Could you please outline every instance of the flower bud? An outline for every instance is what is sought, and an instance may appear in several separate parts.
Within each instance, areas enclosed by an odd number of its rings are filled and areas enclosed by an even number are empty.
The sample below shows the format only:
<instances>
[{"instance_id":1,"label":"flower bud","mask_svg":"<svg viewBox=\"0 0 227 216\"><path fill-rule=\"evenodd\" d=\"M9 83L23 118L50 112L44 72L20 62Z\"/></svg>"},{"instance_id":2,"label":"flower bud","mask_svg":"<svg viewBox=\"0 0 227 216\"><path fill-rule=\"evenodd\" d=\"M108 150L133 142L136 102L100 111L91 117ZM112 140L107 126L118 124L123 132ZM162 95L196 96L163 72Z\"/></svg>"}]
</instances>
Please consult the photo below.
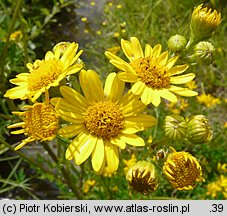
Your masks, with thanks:
<instances>
[{"instance_id":1,"label":"flower bud","mask_svg":"<svg viewBox=\"0 0 227 216\"><path fill-rule=\"evenodd\" d=\"M187 139L192 142L195 143L202 143L209 142L212 138L212 129L211 131L209 124L208 126L208 121L206 117L207 116L201 115L195 115L187 124Z\"/></svg>"},{"instance_id":2,"label":"flower bud","mask_svg":"<svg viewBox=\"0 0 227 216\"><path fill-rule=\"evenodd\" d=\"M219 13L215 10L212 12L211 11L213 10L206 8L208 7L202 8L203 4L200 4L199 6L195 8L192 14L190 27L191 29L191 37L195 39L197 41L199 41L210 38L212 34L220 23L221 21L221 14Z\"/></svg>"},{"instance_id":3,"label":"flower bud","mask_svg":"<svg viewBox=\"0 0 227 216\"><path fill-rule=\"evenodd\" d=\"M175 36L171 36L168 41L167 44L168 42L168 48L173 51L175 52L180 51L184 49L187 43L187 41L184 36L180 35L173 35Z\"/></svg>"},{"instance_id":4,"label":"flower bud","mask_svg":"<svg viewBox=\"0 0 227 216\"><path fill-rule=\"evenodd\" d=\"M204 180L202 176L201 166L200 165L196 158L191 155L190 153L182 151L180 152L176 152L176 150L172 148L173 152L169 154L165 163L164 164L163 168L163 172L173 187L178 190L190 190L194 188L196 184L196 182L202 181Z\"/></svg>"},{"instance_id":5,"label":"flower bud","mask_svg":"<svg viewBox=\"0 0 227 216\"><path fill-rule=\"evenodd\" d=\"M155 167L151 162L145 161L138 161L133 165L131 166L126 175L126 179L131 187L132 187L132 189L145 195L147 195L152 192L156 190L158 186L158 180Z\"/></svg>"},{"instance_id":6,"label":"flower bud","mask_svg":"<svg viewBox=\"0 0 227 216\"><path fill-rule=\"evenodd\" d=\"M185 120L182 116L176 115L169 115L171 116L166 116L164 122L164 131L166 136L174 140L181 139L185 137L186 136L187 124Z\"/></svg>"},{"instance_id":7,"label":"flower bud","mask_svg":"<svg viewBox=\"0 0 227 216\"><path fill-rule=\"evenodd\" d=\"M206 41L202 41L195 45L194 50L194 54L195 60L198 60L196 61L201 62L207 64L211 64L213 60L213 55L212 55L215 50L214 46L209 42Z\"/></svg>"}]
</instances>

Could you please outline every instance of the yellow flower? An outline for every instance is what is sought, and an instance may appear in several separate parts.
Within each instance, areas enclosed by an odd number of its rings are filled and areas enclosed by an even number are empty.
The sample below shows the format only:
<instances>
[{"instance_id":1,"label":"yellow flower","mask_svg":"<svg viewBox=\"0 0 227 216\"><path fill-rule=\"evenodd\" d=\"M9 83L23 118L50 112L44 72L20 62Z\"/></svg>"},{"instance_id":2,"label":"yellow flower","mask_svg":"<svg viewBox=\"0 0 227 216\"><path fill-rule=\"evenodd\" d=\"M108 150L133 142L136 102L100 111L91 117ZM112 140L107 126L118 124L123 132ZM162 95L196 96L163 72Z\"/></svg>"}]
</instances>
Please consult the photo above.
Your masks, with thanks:
<instances>
[{"instance_id":1,"label":"yellow flower","mask_svg":"<svg viewBox=\"0 0 227 216\"><path fill-rule=\"evenodd\" d=\"M207 7L203 8L203 4L200 4L199 6L195 8L192 14L190 28L191 26L191 37L198 41L209 38L211 35L215 30L220 23L221 21L221 14L219 13L215 10L212 12L211 13L212 9L208 9Z\"/></svg>"},{"instance_id":2,"label":"yellow flower","mask_svg":"<svg viewBox=\"0 0 227 216\"><path fill-rule=\"evenodd\" d=\"M81 20L83 22L87 22L88 21L87 17L82 17Z\"/></svg>"},{"instance_id":3,"label":"yellow flower","mask_svg":"<svg viewBox=\"0 0 227 216\"><path fill-rule=\"evenodd\" d=\"M107 51L112 52L110 53L116 54L121 50L120 46L115 46L108 48Z\"/></svg>"},{"instance_id":4,"label":"yellow flower","mask_svg":"<svg viewBox=\"0 0 227 216\"><path fill-rule=\"evenodd\" d=\"M85 181L85 183L83 185L83 191L84 193L88 193L92 187L96 184L96 181L94 180L89 180Z\"/></svg>"},{"instance_id":5,"label":"yellow flower","mask_svg":"<svg viewBox=\"0 0 227 216\"><path fill-rule=\"evenodd\" d=\"M36 103L31 106L27 105L22 108L28 109L26 111L20 112L13 112L13 114L16 114L22 117L23 122L18 123L8 126L9 129L20 127L22 127L22 129L16 131L10 132L13 134L20 134L24 133L29 138L24 139L19 145L15 147L15 151L21 148L25 145L30 142L37 141L48 141L54 139L57 133L58 127L59 118L58 117L53 106L47 102L43 103Z\"/></svg>"},{"instance_id":6,"label":"yellow flower","mask_svg":"<svg viewBox=\"0 0 227 216\"><path fill-rule=\"evenodd\" d=\"M218 98L213 97L211 94L207 94L207 95L204 93L202 94L198 96L197 95L197 100L198 100L200 104L204 104L207 108L210 108L215 106L221 103L220 99Z\"/></svg>"},{"instance_id":7,"label":"yellow flower","mask_svg":"<svg viewBox=\"0 0 227 216\"><path fill-rule=\"evenodd\" d=\"M126 174L130 167L135 164L137 160L135 154L132 154L131 158L129 160L123 159L123 162L125 166L124 169L124 173Z\"/></svg>"},{"instance_id":8,"label":"yellow flower","mask_svg":"<svg viewBox=\"0 0 227 216\"><path fill-rule=\"evenodd\" d=\"M188 89L193 90L198 88L198 86L196 84L195 80L193 80L185 84L188 88Z\"/></svg>"},{"instance_id":9,"label":"yellow flower","mask_svg":"<svg viewBox=\"0 0 227 216\"><path fill-rule=\"evenodd\" d=\"M227 173L227 163L221 164L222 163L218 163L217 166L217 171L220 173Z\"/></svg>"},{"instance_id":10,"label":"yellow flower","mask_svg":"<svg viewBox=\"0 0 227 216\"><path fill-rule=\"evenodd\" d=\"M216 181L210 183L206 186L207 190L206 196L207 195L208 195L212 197L214 200L214 198L218 198L218 193L222 194L226 200L227 198L227 177L223 175L220 175Z\"/></svg>"},{"instance_id":11,"label":"yellow flower","mask_svg":"<svg viewBox=\"0 0 227 216\"><path fill-rule=\"evenodd\" d=\"M196 182L203 181L201 167L199 163L196 158L191 155L190 153L181 151L182 152L176 152L176 150L172 148L173 152L168 155L166 162L165 162L163 167L163 171L166 177L174 188L178 190L190 190L194 188L196 183Z\"/></svg>"},{"instance_id":12,"label":"yellow flower","mask_svg":"<svg viewBox=\"0 0 227 216\"><path fill-rule=\"evenodd\" d=\"M136 37L132 37L130 41L125 40L121 39L121 46L124 53L130 62L128 63L110 52L106 51L105 54L109 58L111 63L122 71L119 73L118 78L126 82L134 83L131 90L136 95L140 95L142 102L146 105L151 103L157 107L161 101L161 97L166 99L172 102L177 102L177 97L173 93L178 94L182 96L194 96L198 93L188 89L172 85L173 84L184 84L191 81L195 76L192 72L184 75L177 76L184 72L188 67L188 65L178 65L173 67L178 58L177 56L168 59L168 51L161 53L161 44L157 45L152 49L150 45L147 44L145 47L145 52L143 52L142 48L139 41Z\"/></svg>"},{"instance_id":13,"label":"yellow flower","mask_svg":"<svg viewBox=\"0 0 227 216\"><path fill-rule=\"evenodd\" d=\"M18 86L8 90L4 96L4 97L8 97L11 99L19 99L23 100L28 98L34 101L39 98L41 94L53 86L55 87L59 85L59 82L63 79L68 75L78 72L83 67L80 65L75 63L80 55L81 55L82 51L79 51L77 55L76 53L79 45L73 42L68 46L63 55L62 56L61 50L59 45L53 52L49 51L46 54L44 60L37 60L32 64L28 62L27 67L29 69L29 73L22 73L18 74L16 78L10 80L11 84L12 83Z\"/></svg>"},{"instance_id":14,"label":"yellow flower","mask_svg":"<svg viewBox=\"0 0 227 216\"><path fill-rule=\"evenodd\" d=\"M14 41L22 38L22 32L20 31L16 31L12 33L11 32L9 40L12 41Z\"/></svg>"},{"instance_id":15,"label":"yellow flower","mask_svg":"<svg viewBox=\"0 0 227 216\"><path fill-rule=\"evenodd\" d=\"M129 92L123 95L124 87L124 82L123 82L117 78L116 73L108 74L103 91L102 83L97 74L91 70L86 71L82 70L79 76L80 84L84 94L84 96L67 86L62 86L60 90L64 98L55 98L51 99L51 103L55 105L56 110L63 120L73 123L72 124L59 130L59 135L69 138L75 137L69 146L65 155L68 160L74 159L75 163L79 165L88 159L89 156L91 155L93 169L97 172L104 169L107 165L112 173L117 170L119 162L119 154L118 147L125 150L126 143L135 146L145 146L144 140L135 134L136 132L145 130L148 127L155 125L157 121L154 117L144 114L140 114L145 108L144 104L136 97Z\"/></svg>"},{"instance_id":16,"label":"yellow flower","mask_svg":"<svg viewBox=\"0 0 227 216\"><path fill-rule=\"evenodd\" d=\"M151 162L145 161L139 161L130 167L126 175L126 179L131 187L132 187L132 189L145 195L147 195L152 192L156 190L158 186L158 178L157 173L155 167Z\"/></svg>"},{"instance_id":17,"label":"yellow flower","mask_svg":"<svg viewBox=\"0 0 227 216\"><path fill-rule=\"evenodd\" d=\"M185 99L183 98L178 98L180 99L176 102L171 102L167 104L166 104L168 108L169 108L172 113L176 114L180 114L182 112L180 111L185 111L186 109L189 105Z\"/></svg>"}]
</instances>

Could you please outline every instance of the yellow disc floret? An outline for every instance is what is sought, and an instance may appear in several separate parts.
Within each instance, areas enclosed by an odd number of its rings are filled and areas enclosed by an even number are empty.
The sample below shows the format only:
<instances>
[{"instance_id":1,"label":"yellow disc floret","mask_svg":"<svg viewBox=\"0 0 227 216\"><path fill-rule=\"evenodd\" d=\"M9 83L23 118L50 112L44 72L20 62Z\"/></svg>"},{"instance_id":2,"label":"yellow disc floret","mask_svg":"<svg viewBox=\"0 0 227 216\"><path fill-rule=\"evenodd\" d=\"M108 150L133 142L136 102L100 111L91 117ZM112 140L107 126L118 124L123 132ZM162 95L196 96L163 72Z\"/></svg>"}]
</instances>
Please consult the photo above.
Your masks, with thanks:
<instances>
[{"instance_id":1,"label":"yellow disc floret","mask_svg":"<svg viewBox=\"0 0 227 216\"><path fill-rule=\"evenodd\" d=\"M120 110L118 105L115 104L110 101L99 101L101 102L96 102L89 106L86 112L85 117L85 123L84 121L85 126L90 133L96 136L104 138L110 138L115 136L123 129L124 123L124 116Z\"/></svg>"},{"instance_id":2,"label":"yellow disc floret","mask_svg":"<svg viewBox=\"0 0 227 216\"><path fill-rule=\"evenodd\" d=\"M147 86L152 88L155 89L159 89L168 87L170 84L170 77L167 72L166 68L157 63L156 62L156 61L149 57L145 57L147 58L140 58L135 60L130 63L135 70L137 74L141 81L147 85Z\"/></svg>"}]
</instances>

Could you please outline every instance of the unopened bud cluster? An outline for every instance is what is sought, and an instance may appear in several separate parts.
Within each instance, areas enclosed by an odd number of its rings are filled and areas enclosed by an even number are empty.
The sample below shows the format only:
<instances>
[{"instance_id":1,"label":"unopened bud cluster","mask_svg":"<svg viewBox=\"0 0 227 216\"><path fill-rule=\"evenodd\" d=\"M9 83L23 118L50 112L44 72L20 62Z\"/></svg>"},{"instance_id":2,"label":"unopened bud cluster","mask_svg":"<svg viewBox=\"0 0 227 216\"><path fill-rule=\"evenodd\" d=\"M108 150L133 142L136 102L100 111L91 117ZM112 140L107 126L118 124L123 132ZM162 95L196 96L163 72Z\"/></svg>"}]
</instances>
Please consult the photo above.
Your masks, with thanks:
<instances>
[{"instance_id":1,"label":"unopened bud cluster","mask_svg":"<svg viewBox=\"0 0 227 216\"><path fill-rule=\"evenodd\" d=\"M196 115L194 116L188 121L185 120L184 117L177 115L170 115L172 116L167 116L165 117L164 126L164 131L166 136L171 139L175 140L187 138L186 139L193 143L204 143L209 142L212 138L212 130L211 130L207 120L206 116L202 115Z\"/></svg>"}]
</instances>

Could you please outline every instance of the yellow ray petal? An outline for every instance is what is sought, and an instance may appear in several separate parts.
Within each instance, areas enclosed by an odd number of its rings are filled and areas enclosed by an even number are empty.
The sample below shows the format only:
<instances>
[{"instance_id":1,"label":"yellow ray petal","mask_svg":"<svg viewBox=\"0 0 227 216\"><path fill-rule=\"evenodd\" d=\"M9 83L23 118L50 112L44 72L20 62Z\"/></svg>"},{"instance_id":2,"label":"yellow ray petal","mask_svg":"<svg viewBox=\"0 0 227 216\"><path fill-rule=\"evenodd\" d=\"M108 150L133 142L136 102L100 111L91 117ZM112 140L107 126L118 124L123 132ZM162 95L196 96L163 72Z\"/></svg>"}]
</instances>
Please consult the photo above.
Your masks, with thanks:
<instances>
[{"instance_id":1,"label":"yellow ray petal","mask_svg":"<svg viewBox=\"0 0 227 216\"><path fill-rule=\"evenodd\" d=\"M126 142L128 144L134 146L144 146L145 144L144 140L140 137L134 134L122 134L121 137L122 135L122 140Z\"/></svg>"},{"instance_id":2,"label":"yellow ray petal","mask_svg":"<svg viewBox=\"0 0 227 216\"><path fill-rule=\"evenodd\" d=\"M138 81L138 77L132 73L126 72L121 72L118 74L118 78L123 81L126 82L128 82L133 83Z\"/></svg>"},{"instance_id":3,"label":"yellow ray petal","mask_svg":"<svg viewBox=\"0 0 227 216\"><path fill-rule=\"evenodd\" d=\"M125 55L129 60L129 61L133 61L131 60L135 59L134 52L132 45L129 41L121 39L121 46L123 51Z\"/></svg>"},{"instance_id":4,"label":"yellow ray petal","mask_svg":"<svg viewBox=\"0 0 227 216\"><path fill-rule=\"evenodd\" d=\"M134 74L136 73L135 71L129 63L120 61L112 60L110 60L111 65L112 64L120 70L123 71L129 72Z\"/></svg>"},{"instance_id":5,"label":"yellow ray petal","mask_svg":"<svg viewBox=\"0 0 227 216\"><path fill-rule=\"evenodd\" d=\"M70 160L74 158L75 156L76 151L78 151L78 149L79 145L83 145L87 140L89 135L87 131L84 131L80 133L77 137L73 139L71 143L69 145L65 153L65 158L68 160Z\"/></svg>"},{"instance_id":6,"label":"yellow ray petal","mask_svg":"<svg viewBox=\"0 0 227 216\"><path fill-rule=\"evenodd\" d=\"M56 110L60 110L58 109L68 112L72 112L80 114L86 109L83 107L78 105L78 106L73 105L66 100L67 99L61 98L52 98L50 101L50 103L54 106Z\"/></svg>"},{"instance_id":7,"label":"yellow ray petal","mask_svg":"<svg viewBox=\"0 0 227 216\"><path fill-rule=\"evenodd\" d=\"M13 88L12 88L8 90L7 91L4 96L5 97L7 97L11 99L19 99L23 100L27 98L26 94L27 92L28 91L26 86L18 86Z\"/></svg>"},{"instance_id":8,"label":"yellow ray petal","mask_svg":"<svg viewBox=\"0 0 227 216\"><path fill-rule=\"evenodd\" d=\"M170 58L167 63L166 66L167 70L168 70L173 67L173 66L177 60L178 60L179 56L175 56L171 58Z\"/></svg>"},{"instance_id":9,"label":"yellow ray petal","mask_svg":"<svg viewBox=\"0 0 227 216\"><path fill-rule=\"evenodd\" d=\"M135 56L134 59L137 59L142 57L142 58L144 57L143 50L139 41L136 37L132 37L130 38L133 49L134 55Z\"/></svg>"},{"instance_id":10,"label":"yellow ray petal","mask_svg":"<svg viewBox=\"0 0 227 216\"><path fill-rule=\"evenodd\" d=\"M154 117L150 115L144 114L137 114L136 116L128 117L125 119L125 127L132 125L135 125L135 128L138 129L143 130L147 128L148 127L149 127L153 126L157 124L157 119Z\"/></svg>"},{"instance_id":11,"label":"yellow ray petal","mask_svg":"<svg viewBox=\"0 0 227 216\"><path fill-rule=\"evenodd\" d=\"M152 102L154 95L153 93L155 92L150 88L149 87L145 87L141 97L142 102L146 105L150 104Z\"/></svg>"},{"instance_id":12,"label":"yellow ray petal","mask_svg":"<svg viewBox=\"0 0 227 216\"><path fill-rule=\"evenodd\" d=\"M159 44L157 45L153 48L151 56L153 56L153 58L157 58L160 54L162 49L162 46Z\"/></svg>"},{"instance_id":13,"label":"yellow ray petal","mask_svg":"<svg viewBox=\"0 0 227 216\"><path fill-rule=\"evenodd\" d=\"M98 75L95 71L91 70L82 70L80 73L79 78L81 87L85 96L90 102L95 101L100 101L104 100L104 95L103 86L101 81Z\"/></svg>"},{"instance_id":14,"label":"yellow ray petal","mask_svg":"<svg viewBox=\"0 0 227 216\"><path fill-rule=\"evenodd\" d=\"M166 99L172 102L177 102L178 100L176 96L168 90L166 89L161 89L163 90L159 90L159 94L161 97Z\"/></svg>"},{"instance_id":15,"label":"yellow ray petal","mask_svg":"<svg viewBox=\"0 0 227 216\"><path fill-rule=\"evenodd\" d=\"M153 95L151 102L154 106L158 107L161 102L161 97L160 99L159 91L157 90L153 90L152 96Z\"/></svg>"},{"instance_id":16,"label":"yellow ray petal","mask_svg":"<svg viewBox=\"0 0 227 216\"><path fill-rule=\"evenodd\" d=\"M51 60L55 59L55 58L54 54L50 51L48 51L45 55L45 61Z\"/></svg>"},{"instance_id":17,"label":"yellow ray petal","mask_svg":"<svg viewBox=\"0 0 227 216\"><path fill-rule=\"evenodd\" d=\"M76 124L80 124L84 122L83 116L82 115L71 112L67 112L62 110L57 110L57 112L63 120Z\"/></svg>"},{"instance_id":18,"label":"yellow ray petal","mask_svg":"<svg viewBox=\"0 0 227 216\"><path fill-rule=\"evenodd\" d=\"M159 63L159 64L163 66L166 65L168 58L168 51L163 52L160 56L159 56L157 60Z\"/></svg>"},{"instance_id":19,"label":"yellow ray petal","mask_svg":"<svg viewBox=\"0 0 227 216\"><path fill-rule=\"evenodd\" d=\"M10 129L17 128L17 127L21 127L26 124L24 123L26 122L18 122L20 123L16 123L11 125L6 128Z\"/></svg>"},{"instance_id":20,"label":"yellow ray petal","mask_svg":"<svg viewBox=\"0 0 227 216\"><path fill-rule=\"evenodd\" d=\"M74 160L77 165L79 165L84 162L84 161L88 159L88 158L91 154L94 149L97 142L97 137L92 136L94 135L89 134L87 137L86 141L82 143L79 144L78 149L75 153L75 157Z\"/></svg>"},{"instance_id":21,"label":"yellow ray petal","mask_svg":"<svg viewBox=\"0 0 227 216\"><path fill-rule=\"evenodd\" d=\"M147 57L151 56L152 52L152 47L148 44L146 44L145 47L145 57Z\"/></svg>"},{"instance_id":22,"label":"yellow ray petal","mask_svg":"<svg viewBox=\"0 0 227 216\"><path fill-rule=\"evenodd\" d=\"M139 81L134 84L133 85L131 89L133 94L138 95L142 95L143 92L146 87L146 86L143 82Z\"/></svg>"},{"instance_id":23,"label":"yellow ray petal","mask_svg":"<svg viewBox=\"0 0 227 216\"><path fill-rule=\"evenodd\" d=\"M19 129L21 130L13 131L10 133L13 134L18 135L16 134L21 134L25 133L25 130L23 129Z\"/></svg>"},{"instance_id":24,"label":"yellow ray petal","mask_svg":"<svg viewBox=\"0 0 227 216\"><path fill-rule=\"evenodd\" d=\"M79 72L83 67L83 65L75 64L77 65L74 65L68 68L66 72L67 75L69 75Z\"/></svg>"},{"instance_id":25,"label":"yellow ray petal","mask_svg":"<svg viewBox=\"0 0 227 216\"><path fill-rule=\"evenodd\" d=\"M188 69L189 65L185 64L186 65L179 65L175 66L168 70L168 72L171 76L183 73L185 71Z\"/></svg>"},{"instance_id":26,"label":"yellow ray petal","mask_svg":"<svg viewBox=\"0 0 227 216\"><path fill-rule=\"evenodd\" d=\"M104 157L104 152L105 152L104 148L104 144L102 139L100 138L98 138L93 152L92 153L92 166L94 170L94 171L98 172L101 168L103 163Z\"/></svg>"},{"instance_id":27,"label":"yellow ray petal","mask_svg":"<svg viewBox=\"0 0 227 216\"><path fill-rule=\"evenodd\" d=\"M189 97L198 95L198 93L194 91L187 89L189 88L185 88L174 86L170 86L170 88L168 90L173 92L179 95Z\"/></svg>"},{"instance_id":28,"label":"yellow ray petal","mask_svg":"<svg viewBox=\"0 0 227 216\"><path fill-rule=\"evenodd\" d=\"M30 137L29 137L25 139L24 139L22 142L13 149L16 151L20 149L24 146L30 142L34 142L32 141L36 140Z\"/></svg>"},{"instance_id":29,"label":"yellow ray petal","mask_svg":"<svg viewBox=\"0 0 227 216\"><path fill-rule=\"evenodd\" d=\"M123 106L120 106L120 109L124 115L124 117L126 117L131 116L143 111L146 107L141 101L136 101L129 103Z\"/></svg>"},{"instance_id":30,"label":"yellow ray petal","mask_svg":"<svg viewBox=\"0 0 227 216\"><path fill-rule=\"evenodd\" d=\"M58 133L59 135L64 137L66 138L70 138L74 137L80 133L85 130L85 128L84 124L78 124L76 125L72 125L64 127L60 129L59 129Z\"/></svg>"},{"instance_id":31,"label":"yellow ray petal","mask_svg":"<svg viewBox=\"0 0 227 216\"><path fill-rule=\"evenodd\" d=\"M109 75L108 76L106 80L105 87L106 85L110 86L110 90L109 94L106 94L105 94L110 101L114 102L118 102L122 96L124 89L125 83L119 79L118 78L116 75L116 73L113 73ZM109 80L108 77L110 76L111 76ZM114 78L113 76L112 74L114 74ZM105 90L103 91L106 93Z\"/></svg>"},{"instance_id":32,"label":"yellow ray petal","mask_svg":"<svg viewBox=\"0 0 227 216\"><path fill-rule=\"evenodd\" d=\"M105 141L105 152L107 164L108 167L111 172L115 172L118 168L119 164L119 154L118 147L114 145L113 145L107 141Z\"/></svg>"},{"instance_id":33,"label":"yellow ray petal","mask_svg":"<svg viewBox=\"0 0 227 216\"><path fill-rule=\"evenodd\" d=\"M85 97L83 96L79 93L73 89L69 87L65 86L62 86L60 89L62 96L71 104L80 108L81 109L86 110L87 106L88 108L88 103Z\"/></svg>"},{"instance_id":34,"label":"yellow ray petal","mask_svg":"<svg viewBox=\"0 0 227 216\"><path fill-rule=\"evenodd\" d=\"M114 65L115 66L114 62L115 63L118 63L118 65L130 65L128 63L119 57L112 53L108 51L106 51L105 54L107 57L108 58L109 58L111 63L112 61ZM118 68L117 65L116 67Z\"/></svg>"},{"instance_id":35,"label":"yellow ray petal","mask_svg":"<svg viewBox=\"0 0 227 216\"><path fill-rule=\"evenodd\" d=\"M110 143L117 146L118 147L122 149L125 149L126 145L126 144L121 138L121 136L115 136L117 137L110 138Z\"/></svg>"},{"instance_id":36,"label":"yellow ray petal","mask_svg":"<svg viewBox=\"0 0 227 216\"><path fill-rule=\"evenodd\" d=\"M182 84L187 83L193 80L195 76L195 74L193 73L189 73L184 75L178 76L170 77L170 82L173 84Z\"/></svg>"}]
</instances>

